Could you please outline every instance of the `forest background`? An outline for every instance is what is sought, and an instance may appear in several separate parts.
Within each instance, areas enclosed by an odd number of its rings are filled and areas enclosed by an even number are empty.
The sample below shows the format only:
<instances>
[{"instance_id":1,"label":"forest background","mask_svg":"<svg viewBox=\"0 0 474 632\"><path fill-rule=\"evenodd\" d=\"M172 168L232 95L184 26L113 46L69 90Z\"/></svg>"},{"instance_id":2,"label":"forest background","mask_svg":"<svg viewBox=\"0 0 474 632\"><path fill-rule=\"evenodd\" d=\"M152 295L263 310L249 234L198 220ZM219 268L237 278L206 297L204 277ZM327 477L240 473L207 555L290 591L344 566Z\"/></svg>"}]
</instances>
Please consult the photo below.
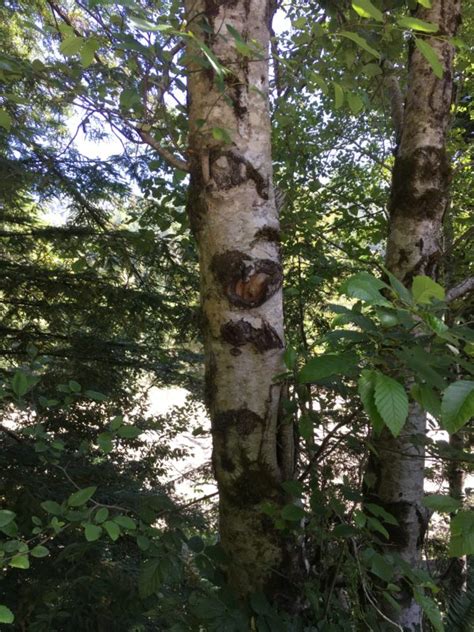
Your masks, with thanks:
<instances>
[{"instance_id":1,"label":"forest background","mask_svg":"<svg viewBox=\"0 0 474 632\"><path fill-rule=\"evenodd\" d=\"M474 625L474 515L470 482L474 389L472 379L472 204L472 3L443 0L267 3L260 0L223 2L134 0L4 0L0 5L1 322L0 523L0 627L36 631L115 630L225 631L472 630ZM186 389L186 401L172 407L174 389Z\"/></svg>"}]
</instances>

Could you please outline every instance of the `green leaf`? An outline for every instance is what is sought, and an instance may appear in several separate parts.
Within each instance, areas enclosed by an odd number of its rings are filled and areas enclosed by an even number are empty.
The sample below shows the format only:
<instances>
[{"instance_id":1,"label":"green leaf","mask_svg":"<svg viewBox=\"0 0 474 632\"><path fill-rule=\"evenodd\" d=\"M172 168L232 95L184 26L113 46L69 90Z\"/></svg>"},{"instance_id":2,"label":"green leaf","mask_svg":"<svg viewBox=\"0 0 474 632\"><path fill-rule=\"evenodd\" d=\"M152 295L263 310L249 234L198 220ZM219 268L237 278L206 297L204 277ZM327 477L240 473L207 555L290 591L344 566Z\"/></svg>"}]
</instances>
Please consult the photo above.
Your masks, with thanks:
<instances>
[{"instance_id":1,"label":"green leaf","mask_svg":"<svg viewBox=\"0 0 474 632\"><path fill-rule=\"evenodd\" d=\"M103 523L108 518L109 512L108 508L104 507L100 507L102 508L99 508L95 515L95 519L94 517L96 523L99 524Z\"/></svg>"},{"instance_id":2,"label":"green leaf","mask_svg":"<svg viewBox=\"0 0 474 632\"><path fill-rule=\"evenodd\" d=\"M105 394L92 390L86 390L84 395L90 399L101 402L107 399L107 397Z\"/></svg>"},{"instance_id":3,"label":"green leaf","mask_svg":"<svg viewBox=\"0 0 474 632\"><path fill-rule=\"evenodd\" d=\"M467 511L459 511L451 520L450 526L451 536L449 548L449 555L455 557L461 557L465 555L474 555L474 511L469 510Z\"/></svg>"},{"instance_id":4,"label":"green leaf","mask_svg":"<svg viewBox=\"0 0 474 632\"><path fill-rule=\"evenodd\" d=\"M57 503L58 502L48 500L43 502L42 502L40 506L48 513L53 515L57 515L61 514L62 510L61 506Z\"/></svg>"},{"instance_id":5,"label":"green leaf","mask_svg":"<svg viewBox=\"0 0 474 632\"><path fill-rule=\"evenodd\" d=\"M112 451L113 447L113 441L112 443L113 436L110 432L105 432L99 434L97 438L97 442L102 451L107 454Z\"/></svg>"},{"instance_id":6,"label":"green leaf","mask_svg":"<svg viewBox=\"0 0 474 632\"><path fill-rule=\"evenodd\" d=\"M140 95L136 89L132 88L125 88L120 94L119 100L121 108L125 110L133 109L141 107L141 99ZM98 401L103 401L96 395L102 395L92 391L88 391L85 393L96 393L95 397L94 395L88 395L93 399L98 399ZM102 398L105 399L105 396Z\"/></svg>"},{"instance_id":7,"label":"green leaf","mask_svg":"<svg viewBox=\"0 0 474 632\"><path fill-rule=\"evenodd\" d=\"M92 542L98 540L100 537L102 532L102 528L99 526L95 525L91 523L87 523L85 526L85 537L88 542Z\"/></svg>"},{"instance_id":8,"label":"green leaf","mask_svg":"<svg viewBox=\"0 0 474 632\"><path fill-rule=\"evenodd\" d=\"M207 45L203 42L197 39L195 39L196 44L201 50L216 74L221 80L223 79L225 74L227 74L227 69L222 66L219 61L215 55Z\"/></svg>"},{"instance_id":9,"label":"green leaf","mask_svg":"<svg viewBox=\"0 0 474 632\"><path fill-rule=\"evenodd\" d=\"M71 392L75 392L76 393L81 391L81 386L78 382L74 380L70 380L68 384Z\"/></svg>"},{"instance_id":10,"label":"green leaf","mask_svg":"<svg viewBox=\"0 0 474 632\"><path fill-rule=\"evenodd\" d=\"M303 485L300 481L296 480L289 480L281 483L282 488L289 494L296 497L300 497L303 493L304 489Z\"/></svg>"},{"instance_id":11,"label":"green leaf","mask_svg":"<svg viewBox=\"0 0 474 632\"><path fill-rule=\"evenodd\" d=\"M443 393L441 407L441 424L448 432L452 434L456 432L466 424L474 415L474 381L460 380L449 385Z\"/></svg>"},{"instance_id":12,"label":"green leaf","mask_svg":"<svg viewBox=\"0 0 474 632\"><path fill-rule=\"evenodd\" d=\"M428 276L421 275L414 277L412 287L412 294L415 302L422 304L430 304L433 298L443 301L445 297L445 292L442 286L437 283Z\"/></svg>"},{"instance_id":13,"label":"green leaf","mask_svg":"<svg viewBox=\"0 0 474 632\"><path fill-rule=\"evenodd\" d=\"M74 55L79 52L83 45L84 41L82 37L78 37L75 35L69 35L62 41L59 48L60 52L66 56L70 56Z\"/></svg>"},{"instance_id":14,"label":"green leaf","mask_svg":"<svg viewBox=\"0 0 474 632\"><path fill-rule=\"evenodd\" d=\"M369 370L362 370L358 383L358 392L365 410L376 433L379 434L385 425L383 420L378 411L375 402L375 385L376 375L375 371Z\"/></svg>"},{"instance_id":15,"label":"green leaf","mask_svg":"<svg viewBox=\"0 0 474 632\"><path fill-rule=\"evenodd\" d=\"M240 54L247 57L251 57L254 53L253 49L247 44L240 33L236 29L230 25L227 25L227 29L234 39L236 48Z\"/></svg>"},{"instance_id":16,"label":"green leaf","mask_svg":"<svg viewBox=\"0 0 474 632\"><path fill-rule=\"evenodd\" d=\"M345 538L357 536L359 534L358 530L354 526L346 524L340 524L335 527L332 532L332 535L335 537Z\"/></svg>"},{"instance_id":17,"label":"green leaf","mask_svg":"<svg viewBox=\"0 0 474 632\"><path fill-rule=\"evenodd\" d=\"M4 128L8 131L10 131L12 123L12 119L9 113L4 109L0 109L0 126Z\"/></svg>"},{"instance_id":18,"label":"green leaf","mask_svg":"<svg viewBox=\"0 0 474 632\"><path fill-rule=\"evenodd\" d=\"M123 515L119 515L119 516L114 517L113 521L117 524L121 526L123 528L130 530L135 530L136 528L136 524L134 520L127 516Z\"/></svg>"},{"instance_id":19,"label":"green leaf","mask_svg":"<svg viewBox=\"0 0 474 632\"><path fill-rule=\"evenodd\" d=\"M93 495L98 488L95 486L91 486L86 488L78 490L78 491L70 495L68 500L68 504L73 507L77 507L85 504Z\"/></svg>"},{"instance_id":20,"label":"green leaf","mask_svg":"<svg viewBox=\"0 0 474 632\"><path fill-rule=\"evenodd\" d=\"M142 598L146 598L158 592L161 586L160 565L160 561L157 559L153 559L144 563L141 569L138 582L139 593Z\"/></svg>"},{"instance_id":21,"label":"green leaf","mask_svg":"<svg viewBox=\"0 0 474 632\"><path fill-rule=\"evenodd\" d=\"M377 8L368 0L352 0L352 7L356 12L359 16L366 18L373 17L376 21L383 22L383 15L381 11Z\"/></svg>"},{"instance_id":22,"label":"green leaf","mask_svg":"<svg viewBox=\"0 0 474 632\"><path fill-rule=\"evenodd\" d=\"M342 31L340 34L341 36L351 40L352 41L375 57L379 59L381 56L379 52L369 45L365 39L359 35L355 33L346 31Z\"/></svg>"},{"instance_id":23,"label":"green leaf","mask_svg":"<svg viewBox=\"0 0 474 632\"><path fill-rule=\"evenodd\" d=\"M442 79L444 72L444 70L437 53L429 43L419 38L415 38L415 44L417 48L430 65L436 77Z\"/></svg>"},{"instance_id":24,"label":"green leaf","mask_svg":"<svg viewBox=\"0 0 474 632\"><path fill-rule=\"evenodd\" d=\"M406 420L408 413L408 398L405 389L402 384L391 378L379 372L376 372L375 391L375 403L378 411L384 422L395 437L399 434Z\"/></svg>"},{"instance_id":25,"label":"green leaf","mask_svg":"<svg viewBox=\"0 0 474 632\"><path fill-rule=\"evenodd\" d=\"M432 6L431 0L418 0L418 4L419 4L426 8L431 8Z\"/></svg>"},{"instance_id":26,"label":"green leaf","mask_svg":"<svg viewBox=\"0 0 474 632\"><path fill-rule=\"evenodd\" d=\"M112 541L116 541L119 537L121 532L119 525L114 522L108 520L102 524L103 527L108 534Z\"/></svg>"},{"instance_id":27,"label":"green leaf","mask_svg":"<svg viewBox=\"0 0 474 632\"><path fill-rule=\"evenodd\" d=\"M12 391L19 397L23 396L28 390L28 379L25 373L21 371L17 371L14 375L11 381Z\"/></svg>"},{"instance_id":28,"label":"green leaf","mask_svg":"<svg viewBox=\"0 0 474 632\"><path fill-rule=\"evenodd\" d=\"M90 38L85 42L80 51L81 65L85 68L89 67L93 63L95 56L96 51L100 48L100 42L94 38Z\"/></svg>"},{"instance_id":29,"label":"green leaf","mask_svg":"<svg viewBox=\"0 0 474 632\"><path fill-rule=\"evenodd\" d=\"M355 353L349 352L338 354L328 353L309 360L299 373L298 381L301 383L309 383L316 382L322 379L335 375L345 375L352 372L357 365L358 361L358 357Z\"/></svg>"},{"instance_id":30,"label":"green leaf","mask_svg":"<svg viewBox=\"0 0 474 632\"><path fill-rule=\"evenodd\" d=\"M140 550L145 551L149 549L151 545L151 541L145 536L141 535L137 535L136 537L136 541L138 546Z\"/></svg>"},{"instance_id":31,"label":"green leaf","mask_svg":"<svg viewBox=\"0 0 474 632\"><path fill-rule=\"evenodd\" d=\"M440 337L451 341L455 339L449 334L449 327L439 318L433 314L429 313L423 315L423 321L427 324L430 329Z\"/></svg>"},{"instance_id":32,"label":"green leaf","mask_svg":"<svg viewBox=\"0 0 474 632\"><path fill-rule=\"evenodd\" d=\"M292 27L296 29L301 29L305 27L307 23L307 21L305 17L299 17L293 22L292 23Z\"/></svg>"},{"instance_id":33,"label":"green leaf","mask_svg":"<svg viewBox=\"0 0 474 632\"><path fill-rule=\"evenodd\" d=\"M118 429L117 433L119 437L126 439L132 439L137 438L141 433L142 435L142 430L134 426L130 425L123 425Z\"/></svg>"},{"instance_id":34,"label":"green leaf","mask_svg":"<svg viewBox=\"0 0 474 632\"><path fill-rule=\"evenodd\" d=\"M0 623L6 624L10 624L14 622L14 617L13 613L7 606L1 605L0 606Z\"/></svg>"},{"instance_id":35,"label":"green leaf","mask_svg":"<svg viewBox=\"0 0 474 632\"><path fill-rule=\"evenodd\" d=\"M329 308L337 314L332 323L332 326L343 324L352 323L356 324L361 329L366 332L377 334L378 330L374 321L354 309L349 309L341 305L330 304Z\"/></svg>"},{"instance_id":36,"label":"green leaf","mask_svg":"<svg viewBox=\"0 0 474 632\"><path fill-rule=\"evenodd\" d=\"M9 566L13 568L17 568L19 569L26 570L30 568L30 563L28 555L20 554L19 555L15 555L9 562Z\"/></svg>"},{"instance_id":37,"label":"green leaf","mask_svg":"<svg viewBox=\"0 0 474 632\"><path fill-rule=\"evenodd\" d=\"M309 415L302 415L299 421L298 427L301 436L304 440L309 441L313 438L313 421Z\"/></svg>"},{"instance_id":38,"label":"green leaf","mask_svg":"<svg viewBox=\"0 0 474 632\"><path fill-rule=\"evenodd\" d=\"M111 421L109 425L111 431L116 431L122 425L124 420L122 415L116 415Z\"/></svg>"},{"instance_id":39,"label":"green leaf","mask_svg":"<svg viewBox=\"0 0 474 632\"><path fill-rule=\"evenodd\" d=\"M45 546L41 545L36 545L30 552L31 555L36 558L43 558L49 555L49 551Z\"/></svg>"},{"instance_id":40,"label":"green leaf","mask_svg":"<svg viewBox=\"0 0 474 632\"><path fill-rule=\"evenodd\" d=\"M429 509L442 513L451 513L461 508L462 505L461 501L451 497L443 495L433 494L423 498L422 504Z\"/></svg>"},{"instance_id":41,"label":"green leaf","mask_svg":"<svg viewBox=\"0 0 474 632\"><path fill-rule=\"evenodd\" d=\"M365 75L369 77L372 77L377 76L383 73L382 69L381 69L379 64L375 63L368 63L363 66L362 70Z\"/></svg>"},{"instance_id":42,"label":"green leaf","mask_svg":"<svg viewBox=\"0 0 474 632\"><path fill-rule=\"evenodd\" d=\"M347 279L341 286L341 292L352 298L356 298L373 305L381 305L390 306L391 304L380 294L379 290L386 287L386 284L370 274L365 272L361 272Z\"/></svg>"},{"instance_id":43,"label":"green leaf","mask_svg":"<svg viewBox=\"0 0 474 632\"><path fill-rule=\"evenodd\" d=\"M387 561L382 555L378 553L374 553L370 559L370 571L378 577L387 582L391 580L394 574L394 566Z\"/></svg>"},{"instance_id":44,"label":"green leaf","mask_svg":"<svg viewBox=\"0 0 474 632\"><path fill-rule=\"evenodd\" d=\"M444 626L442 620L441 614L437 605L434 600L427 596L421 589L414 587L414 591L413 593L415 600L422 608L424 613L432 625L435 632L444 632Z\"/></svg>"},{"instance_id":45,"label":"green leaf","mask_svg":"<svg viewBox=\"0 0 474 632\"><path fill-rule=\"evenodd\" d=\"M362 99L359 95L349 92L347 94L347 100L352 113L356 115L361 111L364 106L364 103Z\"/></svg>"},{"instance_id":46,"label":"green leaf","mask_svg":"<svg viewBox=\"0 0 474 632\"><path fill-rule=\"evenodd\" d=\"M344 101L344 92L342 88L338 83L334 82L333 83L334 89L335 109L338 109L343 105Z\"/></svg>"},{"instance_id":47,"label":"green leaf","mask_svg":"<svg viewBox=\"0 0 474 632\"><path fill-rule=\"evenodd\" d=\"M380 323L382 327L390 328L395 326L399 324L399 319L396 310L384 308L377 308L376 313Z\"/></svg>"},{"instance_id":48,"label":"green leaf","mask_svg":"<svg viewBox=\"0 0 474 632\"><path fill-rule=\"evenodd\" d=\"M391 287L395 293L405 304L409 305L413 305L413 300L410 291L388 270L382 265L382 268L387 276Z\"/></svg>"},{"instance_id":49,"label":"green leaf","mask_svg":"<svg viewBox=\"0 0 474 632\"><path fill-rule=\"evenodd\" d=\"M403 28L411 29L417 31L428 33L436 33L439 29L438 25L433 23L424 21L414 17L409 16L405 16L397 20L397 24Z\"/></svg>"},{"instance_id":50,"label":"green leaf","mask_svg":"<svg viewBox=\"0 0 474 632\"><path fill-rule=\"evenodd\" d=\"M16 514L13 512L9 510L0 510L0 528L4 527L10 523L14 520Z\"/></svg>"},{"instance_id":51,"label":"green leaf","mask_svg":"<svg viewBox=\"0 0 474 632\"><path fill-rule=\"evenodd\" d=\"M129 17L130 21L137 29L149 32L157 32L175 30L171 25L167 24L158 24L150 22L147 20L136 17Z\"/></svg>"},{"instance_id":52,"label":"green leaf","mask_svg":"<svg viewBox=\"0 0 474 632\"><path fill-rule=\"evenodd\" d=\"M393 515L388 512L382 507L376 504L372 503L364 503L364 508L371 512L375 516L382 518L385 523L397 526L399 523L397 519Z\"/></svg>"},{"instance_id":53,"label":"green leaf","mask_svg":"<svg viewBox=\"0 0 474 632\"><path fill-rule=\"evenodd\" d=\"M284 520L293 521L298 521L302 520L305 516L305 512L303 508L297 505L293 504L288 504L283 507L281 512L281 516Z\"/></svg>"},{"instance_id":54,"label":"green leaf","mask_svg":"<svg viewBox=\"0 0 474 632\"><path fill-rule=\"evenodd\" d=\"M317 85L324 95L328 95L329 91L329 89L328 85L324 79L317 73L313 71L311 71L308 78L310 82L314 82Z\"/></svg>"},{"instance_id":55,"label":"green leaf","mask_svg":"<svg viewBox=\"0 0 474 632\"><path fill-rule=\"evenodd\" d=\"M367 516L367 526L368 528L381 534L388 540L389 538L389 534L385 527L382 524L377 518L371 516Z\"/></svg>"},{"instance_id":56,"label":"green leaf","mask_svg":"<svg viewBox=\"0 0 474 632\"><path fill-rule=\"evenodd\" d=\"M283 355L283 360L287 369L291 371L295 368L297 359L297 353L295 349L291 347L287 347L284 352Z\"/></svg>"},{"instance_id":57,"label":"green leaf","mask_svg":"<svg viewBox=\"0 0 474 632\"><path fill-rule=\"evenodd\" d=\"M212 130L212 134L215 140L216 140L225 144L229 144L233 141L229 133L226 129L218 127L213 127Z\"/></svg>"},{"instance_id":58,"label":"green leaf","mask_svg":"<svg viewBox=\"0 0 474 632\"><path fill-rule=\"evenodd\" d=\"M410 391L412 396L420 405L424 409L436 418L439 417L441 409L441 403L439 399L432 388L431 388L426 384L414 384Z\"/></svg>"}]
</instances>

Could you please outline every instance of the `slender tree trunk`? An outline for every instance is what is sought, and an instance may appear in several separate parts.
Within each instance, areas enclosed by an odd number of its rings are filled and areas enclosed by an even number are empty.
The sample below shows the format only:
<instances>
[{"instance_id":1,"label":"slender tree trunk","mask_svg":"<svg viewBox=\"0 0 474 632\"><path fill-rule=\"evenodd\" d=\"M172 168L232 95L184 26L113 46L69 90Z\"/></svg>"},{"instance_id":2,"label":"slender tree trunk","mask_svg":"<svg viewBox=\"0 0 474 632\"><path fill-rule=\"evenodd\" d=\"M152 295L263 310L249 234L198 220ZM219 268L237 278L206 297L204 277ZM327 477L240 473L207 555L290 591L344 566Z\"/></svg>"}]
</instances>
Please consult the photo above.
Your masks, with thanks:
<instances>
[{"instance_id":1,"label":"slender tree trunk","mask_svg":"<svg viewBox=\"0 0 474 632\"><path fill-rule=\"evenodd\" d=\"M446 478L448 482L450 496L462 502L464 501L465 465L461 460L452 459L446 462ZM446 579L448 597L458 594L466 585L466 556L451 558ZM455 262L453 254L447 254L443 260L444 287L453 287L455 283ZM453 241L454 241L452 215L449 208L444 221L444 248L448 253L452 253ZM449 444L453 451L453 455L464 450L464 434L462 430L449 436ZM446 324L450 327L455 326L455 311L448 306L445 317ZM449 518L453 520L455 513Z\"/></svg>"},{"instance_id":2,"label":"slender tree trunk","mask_svg":"<svg viewBox=\"0 0 474 632\"><path fill-rule=\"evenodd\" d=\"M410 51L408 84L400 140L394 164L390 205L390 217L386 260L387 268L406 285L410 286L413 276L423 274L436 278L441 246L443 218L447 206L450 177L449 161L446 152L446 139L453 89L453 48L447 39L429 36L426 40L436 52L443 67L443 77L439 79L418 49L412 46ZM424 492L424 452L423 441L426 431L425 414L416 403L411 403L407 424L398 438L394 438L387 430L372 441L378 455L372 454L368 468L374 483L367 495L383 507L397 518L399 526L391 529L386 552L396 552L415 569L419 563L426 525L426 515L421 504ZM419 6L416 17L439 25L439 36L454 36L460 20L460 0L433 0L430 10ZM415 603L407 586L402 581L398 598L400 610L396 611L381 602L381 607L389 617L407 630L413 631L421 628L422 613L420 607Z\"/></svg>"},{"instance_id":3,"label":"slender tree trunk","mask_svg":"<svg viewBox=\"0 0 474 632\"><path fill-rule=\"evenodd\" d=\"M195 56L204 57L197 47L189 45L187 53L189 68L188 90L189 102L191 177L188 210L199 252L206 367L206 396L212 424L214 469L219 489L220 536L222 545L229 557L228 572L230 583L240 596L253 591L263 590L273 597L277 596L289 549L282 535L259 507L263 500L280 506L286 501L280 484L293 476L293 430L280 420L281 385L273 379L283 370L282 355L284 346L279 224L272 182L271 136L268 100L268 54L271 7L268 0L187 0L188 21L195 35L229 71L222 76L211 66L204 68ZM236 47L235 30L247 43L255 39L260 50L249 58L240 54ZM232 142L225 142L225 133L225 129Z\"/></svg>"}]
</instances>

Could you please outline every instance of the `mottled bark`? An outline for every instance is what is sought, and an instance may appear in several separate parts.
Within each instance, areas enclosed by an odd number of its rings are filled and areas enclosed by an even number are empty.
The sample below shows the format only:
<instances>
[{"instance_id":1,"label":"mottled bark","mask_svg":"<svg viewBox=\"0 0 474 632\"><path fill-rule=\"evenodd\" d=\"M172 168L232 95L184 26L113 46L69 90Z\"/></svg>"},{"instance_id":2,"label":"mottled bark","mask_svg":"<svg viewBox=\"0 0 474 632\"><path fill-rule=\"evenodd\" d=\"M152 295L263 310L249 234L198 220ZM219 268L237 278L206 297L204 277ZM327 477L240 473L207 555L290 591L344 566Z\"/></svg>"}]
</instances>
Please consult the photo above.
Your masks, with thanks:
<instances>
[{"instance_id":1,"label":"mottled bark","mask_svg":"<svg viewBox=\"0 0 474 632\"><path fill-rule=\"evenodd\" d=\"M268 0L188 0L188 20L194 33L228 70L220 79L213 67L203 67L195 58L202 53L192 43L187 50L189 69L188 90L189 102L191 177L188 210L199 253L206 364L206 398L212 424L214 469L219 491L220 533L221 542L230 559L228 574L232 586L242 597L255 590L263 590L277 598L289 551L284 538L260 508L261 501L271 501L281 506L286 501L280 484L293 476L293 432L290 425L282 423L280 416L282 386L273 378L283 371L282 354L284 345L282 295L282 273L279 243L279 224L273 189L268 96L268 55L271 8ZM240 54L227 27L235 29L245 41L256 41L260 50L250 59ZM215 128L226 129L232 142L226 143L216 139Z\"/></svg>"},{"instance_id":2,"label":"mottled bark","mask_svg":"<svg viewBox=\"0 0 474 632\"><path fill-rule=\"evenodd\" d=\"M395 159L389 208L390 214L386 261L388 269L405 284L410 285L413 277L422 274L436 278L440 255L443 217L447 206L450 177L449 161L446 152L446 140L453 89L453 48L447 39L431 36L426 38L437 54L444 70L442 79L437 78L428 63L416 47L411 47L409 62L409 75L400 141ZM426 515L421 503L424 492L424 452L423 441L426 431L425 414L416 403L411 403L407 422L400 436L396 439L386 430L372 441L378 455L372 454L368 468L373 484L367 493L370 499L384 507L397 518L399 525L391 528L386 550L397 553L415 569L419 564L426 525ZM439 36L454 36L460 20L460 0L433 0L431 10L419 6L415 14L419 18L439 25ZM422 613L420 608L414 601L407 585L401 581L398 596L400 610L396 611L383 602L379 605L389 617L407 630L414 631L421 628Z\"/></svg>"}]
</instances>

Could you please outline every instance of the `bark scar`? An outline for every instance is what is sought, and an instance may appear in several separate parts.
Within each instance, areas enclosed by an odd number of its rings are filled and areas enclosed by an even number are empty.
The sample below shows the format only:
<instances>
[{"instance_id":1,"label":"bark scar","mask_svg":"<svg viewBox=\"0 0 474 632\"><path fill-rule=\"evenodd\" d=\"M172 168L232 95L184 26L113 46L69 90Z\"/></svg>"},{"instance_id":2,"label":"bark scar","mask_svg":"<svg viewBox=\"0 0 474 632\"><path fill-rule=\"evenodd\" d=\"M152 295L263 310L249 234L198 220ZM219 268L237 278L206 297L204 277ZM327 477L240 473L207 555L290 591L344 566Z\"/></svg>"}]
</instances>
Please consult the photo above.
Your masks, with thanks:
<instances>
[{"instance_id":1,"label":"bark scar","mask_svg":"<svg viewBox=\"0 0 474 632\"><path fill-rule=\"evenodd\" d=\"M277 292L282 283L282 272L280 263L267 259L255 259L239 250L225 252L214 256L210 267L222 288L224 294L232 305L240 307L257 307L261 305Z\"/></svg>"},{"instance_id":2,"label":"bark scar","mask_svg":"<svg viewBox=\"0 0 474 632\"><path fill-rule=\"evenodd\" d=\"M264 175L254 166L250 160L241 154L236 149L222 150L214 150L210 151L209 157L210 167L210 177L218 190L228 190L244 183L248 180L252 180L255 185L258 196L265 200L269 200L269 177ZM226 158L223 162L222 158Z\"/></svg>"}]
</instances>

